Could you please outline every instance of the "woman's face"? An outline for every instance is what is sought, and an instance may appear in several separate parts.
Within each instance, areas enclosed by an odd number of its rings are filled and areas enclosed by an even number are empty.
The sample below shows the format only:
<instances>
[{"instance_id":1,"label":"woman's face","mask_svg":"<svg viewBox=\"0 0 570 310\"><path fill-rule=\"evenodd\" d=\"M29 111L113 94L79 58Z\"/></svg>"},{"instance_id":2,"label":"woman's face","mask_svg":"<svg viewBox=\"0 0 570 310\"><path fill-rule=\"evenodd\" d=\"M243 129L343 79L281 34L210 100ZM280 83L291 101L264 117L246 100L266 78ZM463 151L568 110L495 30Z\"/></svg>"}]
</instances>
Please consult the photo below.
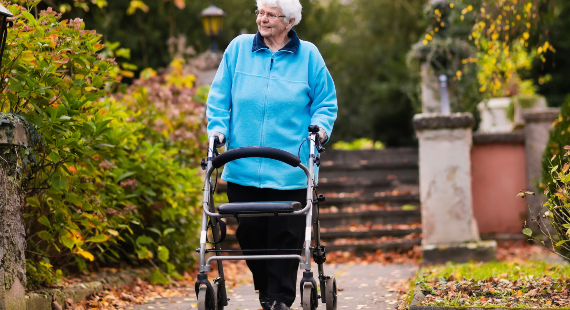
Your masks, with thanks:
<instances>
[{"instance_id":1,"label":"woman's face","mask_svg":"<svg viewBox=\"0 0 570 310\"><path fill-rule=\"evenodd\" d=\"M280 17L273 19L268 18L267 15L271 14L275 16L282 16L284 15L279 7L270 7L264 4L257 9L261 12L265 12L264 16L258 16L256 22L258 25L258 29L261 35L265 38L275 38L282 34L287 32L287 28L288 24L292 24L293 19L289 21L289 23L284 23L284 17Z\"/></svg>"}]
</instances>

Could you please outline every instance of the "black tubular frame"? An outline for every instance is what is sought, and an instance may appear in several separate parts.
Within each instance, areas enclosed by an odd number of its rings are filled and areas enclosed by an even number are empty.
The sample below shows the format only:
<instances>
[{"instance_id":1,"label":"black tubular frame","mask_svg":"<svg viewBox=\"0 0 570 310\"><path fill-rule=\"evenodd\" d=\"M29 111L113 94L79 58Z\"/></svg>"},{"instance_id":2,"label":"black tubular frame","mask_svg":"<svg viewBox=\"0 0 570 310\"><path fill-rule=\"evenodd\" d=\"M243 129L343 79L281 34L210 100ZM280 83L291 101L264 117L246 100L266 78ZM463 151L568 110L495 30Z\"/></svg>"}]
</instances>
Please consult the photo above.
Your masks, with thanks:
<instances>
[{"instance_id":1,"label":"black tubular frame","mask_svg":"<svg viewBox=\"0 0 570 310\"><path fill-rule=\"evenodd\" d=\"M246 158L258 157L263 158L268 158L280 161L289 165L293 167L298 167L301 162L300 158L292 154L282 150L274 148L266 147L242 147L227 151L214 158L212 161L212 166L215 168L219 168L229 162L237 159Z\"/></svg>"}]
</instances>

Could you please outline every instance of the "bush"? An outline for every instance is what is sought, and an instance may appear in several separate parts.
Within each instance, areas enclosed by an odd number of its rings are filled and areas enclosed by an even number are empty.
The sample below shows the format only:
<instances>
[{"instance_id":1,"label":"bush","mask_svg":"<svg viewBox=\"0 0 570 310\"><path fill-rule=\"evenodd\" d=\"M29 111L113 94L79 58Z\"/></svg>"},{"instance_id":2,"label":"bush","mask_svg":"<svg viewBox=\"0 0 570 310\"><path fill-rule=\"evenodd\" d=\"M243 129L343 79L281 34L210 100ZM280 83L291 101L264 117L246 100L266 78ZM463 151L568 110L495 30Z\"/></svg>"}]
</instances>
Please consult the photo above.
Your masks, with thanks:
<instances>
[{"instance_id":1,"label":"bush","mask_svg":"<svg viewBox=\"0 0 570 310\"><path fill-rule=\"evenodd\" d=\"M336 150L373 150L371 149L377 150L381 150L385 148L384 144L382 142L378 141L375 142L369 139L363 138L359 138L361 139L356 139L351 142L339 141L333 144L332 148Z\"/></svg>"},{"instance_id":2,"label":"bush","mask_svg":"<svg viewBox=\"0 0 570 310\"><path fill-rule=\"evenodd\" d=\"M550 192L556 191L555 184L552 179L551 172L552 167L551 160L552 156L557 155L561 158L565 153L564 146L569 144L570 130L570 96L567 96L566 103L561 106L561 111L558 119L553 122L553 127L549 133L549 139L545 150L542 157L542 178L537 187L544 191L548 186Z\"/></svg>"},{"instance_id":3,"label":"bush","mask_svg":"<svg viewBox=\"0 0 570 310\"><path fill-rule=\"evenodd\" d=\"M24 213L28 245L27 268L29 288L54 282L61 273L52 269L64 266L81 271L121 261L136 264L147 261L158 267L153 274L152 281L164 283L194 261L193 253L199 224L196 218L199 202L201 182L197 167L198 148L204 139L204 107L193 101L192 77L183 74L176 62L169 73L140 80L127 90L127 94L103 99L117 80L115 61L98 54L105 46L100 43L101 36L94 31L85 30L82 20L61 20L60 15L50 10L41 11L37 17L29 12L32 7L24 7L3 2L15 16L14 28L9 29L0 82L0 90L7 94L0 98L1 112L20 114L42 135L41 142L25 152L33 152L32 161L25 167L23 187L27 196Z\"/></svg>"},{"instance_id":4,"label":"bush","mask_svg":"<svg viewBox=\"0 0 570 310\"><path fill-rule=\"evenodd\" d=\"M570 244L570 207L568 203L570 199L570 160L569 162L570 149L568 138L570 127L570 97L568 97L566 104L562 106L560 116L553 124L548 143L543 155L542 164L542 178L539 188L543 190L548 199L539 214L532 214L533 222L537 224L541 232L550 244L549 249L569 260ZM523 232L537 242L545 244L543 241L534 236L531 228L525 228ZM524 197L524 193L519 194Z\"/></svg>"},{"instance_id":5,"label":"bush","mask_svg":"<svg viewBox=\"0 0 570 310\"><path fill-rule=\"evenodd\" d=\"M548 171L550 179L545 188L545 193L549 200L543 206L543 210L539 214L533 215L533 220L538 226L542 234L550 244L546 245L544 241L540 240L534 236L531 228L524 228L523 232L535 241L543 244L553 252L570 261L570 220L570 207L568 203L570 200L570 146L567 145L562 148L566 151L563 155L553 155L549 160L551 166ZM551 228L546 223L550 224Z\"/></svg>"}]
</instances>

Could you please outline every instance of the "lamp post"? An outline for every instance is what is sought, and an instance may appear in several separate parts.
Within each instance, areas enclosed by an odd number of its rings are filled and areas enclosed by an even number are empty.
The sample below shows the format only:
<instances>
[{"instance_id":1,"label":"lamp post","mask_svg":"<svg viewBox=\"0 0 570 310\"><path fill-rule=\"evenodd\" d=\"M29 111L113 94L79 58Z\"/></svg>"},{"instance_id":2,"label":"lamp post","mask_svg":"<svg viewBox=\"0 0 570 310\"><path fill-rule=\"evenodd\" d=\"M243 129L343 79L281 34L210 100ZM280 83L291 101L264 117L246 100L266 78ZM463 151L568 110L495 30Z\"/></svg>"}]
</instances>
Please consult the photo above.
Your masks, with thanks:
<instances>
[{"instance_id":1,"label":"lamp post","mask_svg":"<svg viewBox=\"0 0 570 310\"><path fill-rule=\"evenodd\" d=\"M12 26L12 21L8 21L8 18L13 16L13 14L8 11L5 7L0 4L0 69L2 65L2 59L4 52L7 36L7 28Z\"/></svg>"},{"instance_id":2,"label":"lamp post","mask_svg":"<svg viewBox=\"0 0 570 310\"><path fill-rule=\"evenodd\" d=\"M217 45L215 39L221 34L223 27L223 21L226 14L223 10L213 5L211 5L203 10L200 14L206 35L211 39L211 49L213 52L217 51Z\"/></svg>"}]
</instances>

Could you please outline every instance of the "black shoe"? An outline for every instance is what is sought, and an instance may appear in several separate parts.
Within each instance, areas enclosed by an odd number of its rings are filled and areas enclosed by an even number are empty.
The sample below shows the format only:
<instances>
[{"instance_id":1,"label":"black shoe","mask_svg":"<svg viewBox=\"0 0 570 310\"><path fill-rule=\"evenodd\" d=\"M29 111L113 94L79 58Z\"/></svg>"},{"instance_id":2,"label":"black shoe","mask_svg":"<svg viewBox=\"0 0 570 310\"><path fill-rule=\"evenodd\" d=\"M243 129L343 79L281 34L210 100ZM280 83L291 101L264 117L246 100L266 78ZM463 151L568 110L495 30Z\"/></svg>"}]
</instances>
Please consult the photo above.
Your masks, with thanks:
<instances>
[{"instance_id":1,"label":"black shoe","mask_svg":"<svg viewBox=\"0 0 570 310\"><path fill-rule=\"evenodd\" d=\"M283 303L278 301L276 301L273 303L273 307L272 305L271 310L290 310L290 307L289 307Z\"/></svg>"},{"instance_id":2,"label":"black shoe","mask_svg":"<svg viewBox=\"0 0 570 310\"><path fill-rule=\"evenodd\" d=\"M271 310L271 305L272 303L268 294L267 291L263 290L259 290L259 298L260 304L263 310Z\"/></svg>"}]
</instances>

